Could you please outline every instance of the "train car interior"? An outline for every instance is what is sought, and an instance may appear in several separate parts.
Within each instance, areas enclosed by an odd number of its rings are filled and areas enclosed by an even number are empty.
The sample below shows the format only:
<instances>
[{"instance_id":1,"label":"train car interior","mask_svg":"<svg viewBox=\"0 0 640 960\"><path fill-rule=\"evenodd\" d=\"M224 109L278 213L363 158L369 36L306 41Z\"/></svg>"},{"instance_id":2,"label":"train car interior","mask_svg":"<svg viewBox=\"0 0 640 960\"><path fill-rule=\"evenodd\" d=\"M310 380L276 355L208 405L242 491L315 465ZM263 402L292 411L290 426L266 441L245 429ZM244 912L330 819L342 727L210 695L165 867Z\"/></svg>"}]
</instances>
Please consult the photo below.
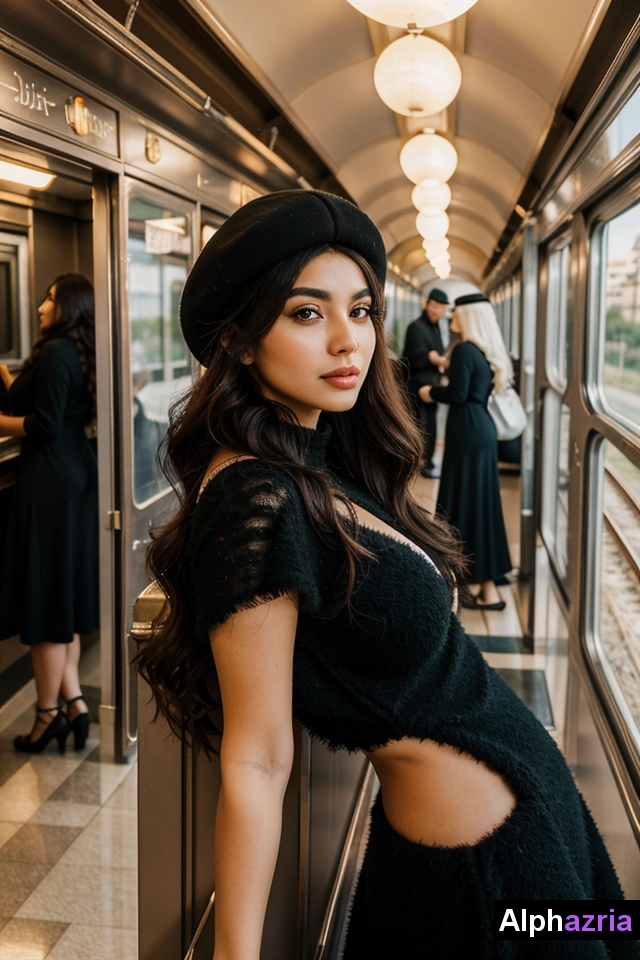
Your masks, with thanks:
<instances>
[{"instance_id":1,"label":"train car interior","mask_svg":"<svg viewBox=\"0 0 640 960\"><path fill-rule=\"evenodd\" d=\"M406 331L434 286L454 298L482 290L493 304L527 420L521 437L500 447L500 488L513 570L497 586L504 610L462 609L459 619L484 656L546 727L564 755L606 842L627 899L640 899L640 76L640 16L631 0L477 0L446 21L418 30L456 63L458 94L431 112L392 109L379 92L379 57L411 33L399 22L375 20L367 0L29 0L4 0L0 28L0 362L16 377L39 336L38 307L55 278L69 271L87 276L95 288L97 412L85 429L98 462L100 629L82 640L80 676L93 723L83 751L15 754L11 741L32 724L36 693L28 648L15 635L0 642L0 960L205 960L213 955L215 898L214 834L221 765L169 733L132 661L164 602L145 565L151 530L170 519L178 500L159 456L173 404L202 374L180 331L179 300L194 259L228 216L251 200L277 190L323 190L353 200L379 226L387 250L386 335L393 357L402 357ZM330 751L296 723L294 767L285 798L282 837L263 938L262 960L339 960L377 782L364 754ZM445 267L418 228L411 149L419 138L436 141L457 158L449 175ZM0 436L0 578L20 451L20 439ZM434 510L440 479L420 476L413 490L421 505ZM435 464L443 460L446 411L440 403Z\"/></svg>"}]
</instances>

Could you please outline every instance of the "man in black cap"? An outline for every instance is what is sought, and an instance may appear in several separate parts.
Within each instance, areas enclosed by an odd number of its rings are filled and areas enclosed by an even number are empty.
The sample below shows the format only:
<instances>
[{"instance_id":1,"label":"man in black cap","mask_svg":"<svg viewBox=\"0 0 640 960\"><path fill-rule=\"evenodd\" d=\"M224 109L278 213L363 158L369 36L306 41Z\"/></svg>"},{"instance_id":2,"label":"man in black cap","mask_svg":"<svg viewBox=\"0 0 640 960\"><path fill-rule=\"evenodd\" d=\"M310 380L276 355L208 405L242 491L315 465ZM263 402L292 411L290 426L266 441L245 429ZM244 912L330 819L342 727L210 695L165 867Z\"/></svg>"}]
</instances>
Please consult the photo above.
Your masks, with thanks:
<instances>
[{"instance_id":1,"label":"man in black cap","mask_svg":"<svg viewBox=\"0 0 640 960\"><path fill-rule=\"evenodd\" d=\"M446 363L439 322L443 316L449 303L447 293L437 288L432 288L428 293L421 316L412 322L407 329L403 356L409 371L409 379L408 384L416 415L425 435L425 462L421 470L422 475L431 478L438 477L439 473L433 461L437 429L437 407L435 403L426 404L420 400L419 389L427 384L436 385L440 383L441 373Z\"/></svg>"}]
</instances>

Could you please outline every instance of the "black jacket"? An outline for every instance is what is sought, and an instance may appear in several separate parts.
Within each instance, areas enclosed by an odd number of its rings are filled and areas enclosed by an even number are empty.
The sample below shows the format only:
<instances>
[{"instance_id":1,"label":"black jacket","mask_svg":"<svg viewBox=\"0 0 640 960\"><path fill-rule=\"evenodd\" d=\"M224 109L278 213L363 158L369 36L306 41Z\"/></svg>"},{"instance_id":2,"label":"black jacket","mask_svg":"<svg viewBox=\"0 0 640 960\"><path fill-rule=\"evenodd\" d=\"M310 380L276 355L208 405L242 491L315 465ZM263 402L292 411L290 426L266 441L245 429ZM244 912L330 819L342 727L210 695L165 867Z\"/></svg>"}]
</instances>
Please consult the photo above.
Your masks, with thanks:
<instances>
[{"instance_id":1,"label":"black jacket","mask_svg":"<svg viewBox=\"0 0 640 960\"><path fill-rule=\"evenodd\" d=\"M437 367L430 362L428 355L430 351L435 350L442 355L444 351L441 335L438 323L431 324L424 311L421 316L412 322L407 329L403 356L408 368L409 379L408 383L411 394L417 395L419 388L427 384L436 385L440 383L441 375Z\"/></svg>"}]
</instances>

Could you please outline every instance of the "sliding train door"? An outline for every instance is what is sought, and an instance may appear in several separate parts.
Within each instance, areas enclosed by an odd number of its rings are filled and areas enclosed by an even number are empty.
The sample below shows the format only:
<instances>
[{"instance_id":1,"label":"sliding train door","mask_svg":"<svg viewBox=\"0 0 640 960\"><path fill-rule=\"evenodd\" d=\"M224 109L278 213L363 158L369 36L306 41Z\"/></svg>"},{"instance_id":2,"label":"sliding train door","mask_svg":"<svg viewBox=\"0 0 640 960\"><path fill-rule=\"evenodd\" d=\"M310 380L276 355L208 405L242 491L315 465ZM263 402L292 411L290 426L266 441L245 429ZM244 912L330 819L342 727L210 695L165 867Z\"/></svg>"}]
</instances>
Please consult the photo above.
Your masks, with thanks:
<instances>
[{"instance_id":1,"label":"sliding train door","mask_svg":"<svg viewBox=\"0 0 640 960\"><path fill-rule=\"evenodd\" d=\"M121 538L121 655L116 667L122 714L115 737L117 759L126 759L138 741L137 674L131 662L136 650L130 631L134 601L148 582L146 554L152 528L165 522L176 508L176 499L160 460L172 402L189 387L193 378L192 360L181 333L178 314L179 301L193 258L197 205L130 178L120 179L120 262L121 266L117 396L119 451L120 512L115 519Z\"/></svg>"}]
</instances>

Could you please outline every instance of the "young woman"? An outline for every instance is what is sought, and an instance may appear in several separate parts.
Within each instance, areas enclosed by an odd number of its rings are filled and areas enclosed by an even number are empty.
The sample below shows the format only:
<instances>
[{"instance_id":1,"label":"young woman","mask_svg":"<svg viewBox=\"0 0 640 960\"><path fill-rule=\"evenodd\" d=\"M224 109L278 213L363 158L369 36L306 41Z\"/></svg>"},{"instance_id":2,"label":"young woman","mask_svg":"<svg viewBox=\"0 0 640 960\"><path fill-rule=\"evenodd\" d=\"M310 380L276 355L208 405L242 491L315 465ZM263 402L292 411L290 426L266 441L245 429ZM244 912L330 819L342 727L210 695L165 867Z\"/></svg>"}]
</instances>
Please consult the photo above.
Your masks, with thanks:
<instances>
[{"instance_id":1,"label":"young woman","mask_svg":"<svg viewBox=\"0 0 640 960\"><path fill-rule=\"evenodd\" d=\"M292 718L333 747L364 750L378 774L382 789L373 811L371 836L354 903L346 948L346 959L493 957L493 898L623 898L607 853L558 749L527 708L486 663L455 617L455 584L463 574L459 550L445 522L432 518L413 501L409 488L420 467L420 439L390 368L383 336L384 249L378 231L361 211L340 198L318 192L288 191L254 200L231 217L206 246L187 281L180 310L185 339L207 371L175 412L167 446L180 482L181 507L150 548L150 567L169 597L169 607L140 656L140 667L173 729L209 746L210 708L220 701L224 720L220 752L222 780L216 823L216 960L258 960L265 910L278 849L283 797L293 758ZM601 942L557 943L546 956L606 960L608 948ZM528 945L513 944L510 957L528 957Z\"/></svg>"},{"instance_id":2,"label":"young woman","mask_svg":"<svg viewBox=\"0 0 640 960\"><path fill-rule=\"evenodd\" d=\"M424 403L442 402L450 405L441 478L437 501L437 513L447 519L459 532L468 561L468 576L471 583L481 585L477 598L464 599L465 605L492 610L503 610L505 605L494 582L512 569L500 498L496 428L487 408L488 398L492 391L502 393L513 377L511 361L504 344L492 306L484 294L471 294L457 298L450 329L463 337L451 353L447 386L424 386L419 392Z\"/></svg>"},{"instance_id":3,"label":"young woman","mask_svg":"<svg viewBox=\"0 0 640 960\"><path fill-rule=\"evenodd\" d=\"M39 753L55 738L62 753L70 730L74 731L74 748L82 750L88 733L89 716L79 685L80 634L90 634L98 628L98 524L96 459L83 428L95 414L95 364L94 301L92 284L82 275L64 274L52 283L39 309L41 334L19 377L11 383L6 367L0 373L8 386L7 411L0 414L0 436L23 437L12 503L0 585L0 640L19 634L23 643L30 645L37 693L36 720L30 734L17 737L13 744L19 752ZM57 705L60 695L67 701L69 715Z\"/></svg>"}]
</instances>

